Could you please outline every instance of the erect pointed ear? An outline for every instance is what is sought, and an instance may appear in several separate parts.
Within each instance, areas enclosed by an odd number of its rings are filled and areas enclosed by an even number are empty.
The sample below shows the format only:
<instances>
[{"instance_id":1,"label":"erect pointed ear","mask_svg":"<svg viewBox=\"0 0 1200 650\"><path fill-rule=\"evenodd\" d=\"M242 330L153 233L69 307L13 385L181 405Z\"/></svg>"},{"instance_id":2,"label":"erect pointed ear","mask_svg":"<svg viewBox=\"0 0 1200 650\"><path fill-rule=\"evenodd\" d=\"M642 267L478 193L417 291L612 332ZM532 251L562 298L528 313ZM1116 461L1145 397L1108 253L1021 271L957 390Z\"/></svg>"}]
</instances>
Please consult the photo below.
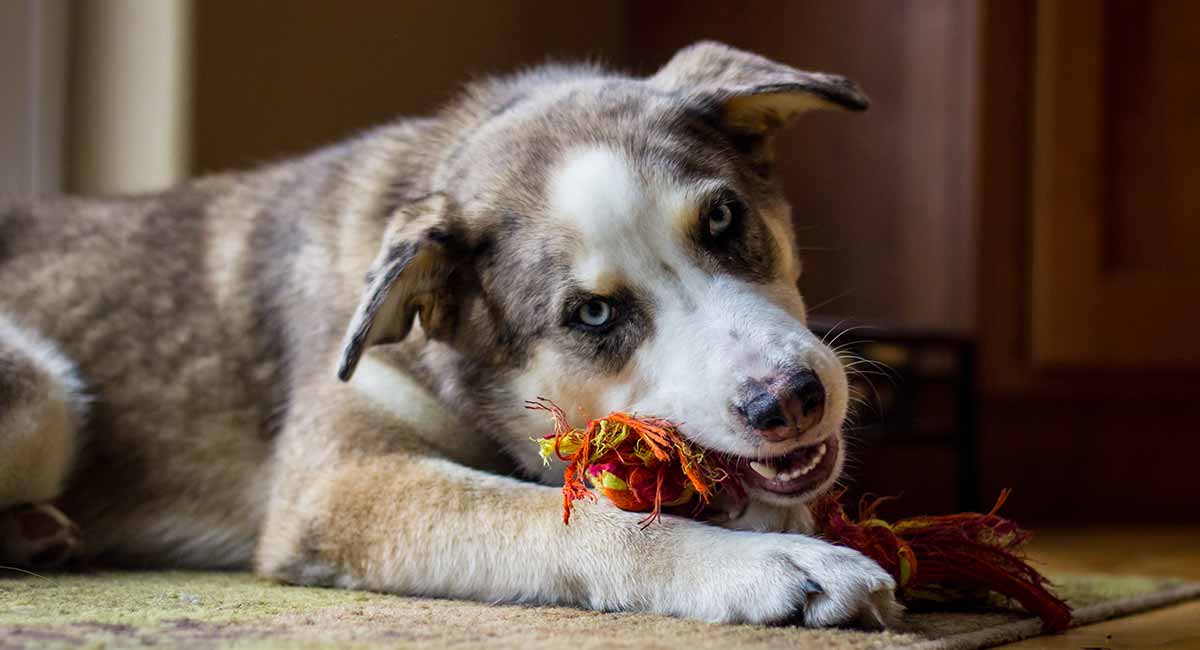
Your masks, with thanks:
<instances>
[{"instance_id":1,"label":"erect pointed ear","mask_svg":"<svg viewBox=\"0 0 1200 650\"><path fill-rule=\"evenodd\" d=\"M728 128L751 135L767 135L808 110L834 108L864 111L869 105L869 99L854 82L841 76L798 70L751 53L735 49L717 42L703 41L682 49L649 80L665 90L681 93L720 110L723 123Z\"/></svg>"},{"instance_id":2,"label":"erect pointed ear","mask_svg":"<svg viewBox=\"0 0 1200 650\"><path fill-rule=\"evenodd\" d=\"M346 332L337 373L342 382L350 380L363 353L371 345L401 341L408 335L416 315L420 315L422 329L432 338L445 338L453 328L454 304L447 284L462 257L459 250L456 220L448 198L438 193L401 208L387 227L380 252L367 274L367 287Z\"/></svg>"}]
</instances>

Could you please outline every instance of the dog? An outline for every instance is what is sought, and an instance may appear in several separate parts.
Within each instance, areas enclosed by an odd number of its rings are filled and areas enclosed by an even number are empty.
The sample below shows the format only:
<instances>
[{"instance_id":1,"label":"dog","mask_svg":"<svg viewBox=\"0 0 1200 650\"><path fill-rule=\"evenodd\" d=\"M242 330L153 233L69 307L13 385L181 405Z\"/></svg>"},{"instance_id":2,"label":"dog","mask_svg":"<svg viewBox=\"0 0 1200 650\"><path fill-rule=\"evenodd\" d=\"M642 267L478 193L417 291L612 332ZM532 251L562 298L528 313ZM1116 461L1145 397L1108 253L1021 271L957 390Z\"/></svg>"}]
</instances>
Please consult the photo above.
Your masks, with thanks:
<instances>
[{"instance_id":1,"label":"dog","mask_svg":"<svg viewBox=\"0 0 1200 650\"><path fill-rule=\"evenodd\" d=\"M472 84L432 117L403 119L302 157L243 172L202 177L160 194L109 198L49 197L0 205L0 562L32 567L84 562L133 567L248 568L279 582L486 601L571 605L605 611L641 611L719 622L888 626L900 613L890 576L860 553L819 540L805 504L837 481L845 455L841 431L848 405L846 374L834 353L807 329L805 305L797 287L801 267L788 206L774 175L771 142L778 130L811 108L866 109L866 95L843 77L802 71L717 42L687 46L650 77L634 78L595 66L548 65ZM562 465L543 465L530 438L548 431L546 415L523 408L533 397L551 398L575 418L626 409L676 419L691 442L732 459L749 489L746 499L726 498L713 522L666 516L648 527L611 504L580 502L568 527L560 521Z\"/></svg>"}]
</instances>

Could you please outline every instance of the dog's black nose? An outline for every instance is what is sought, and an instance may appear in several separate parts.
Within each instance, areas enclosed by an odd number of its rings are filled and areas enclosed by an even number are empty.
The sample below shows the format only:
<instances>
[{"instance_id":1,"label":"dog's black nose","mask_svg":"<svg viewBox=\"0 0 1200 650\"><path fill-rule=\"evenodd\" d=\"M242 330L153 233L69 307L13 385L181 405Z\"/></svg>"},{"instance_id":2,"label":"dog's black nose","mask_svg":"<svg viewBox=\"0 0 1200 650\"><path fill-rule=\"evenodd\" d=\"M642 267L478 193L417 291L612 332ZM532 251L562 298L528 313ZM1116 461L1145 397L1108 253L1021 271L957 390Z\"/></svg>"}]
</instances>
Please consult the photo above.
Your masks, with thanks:
<instances>
[{"instance_id":1,"label":"dog's black nose","mask_svg":"<svg viewBox=\"0 0 1200 650\"><path fill-rule=\"evenodd\" d=\"M767 382L750 382L745 393L747 397L738 408L749 426L757 431L767 440L775 442L797 437L817 424L823 415L825 400L825 389L813 370L804 369Z\"/></svg>"}]
</instances>

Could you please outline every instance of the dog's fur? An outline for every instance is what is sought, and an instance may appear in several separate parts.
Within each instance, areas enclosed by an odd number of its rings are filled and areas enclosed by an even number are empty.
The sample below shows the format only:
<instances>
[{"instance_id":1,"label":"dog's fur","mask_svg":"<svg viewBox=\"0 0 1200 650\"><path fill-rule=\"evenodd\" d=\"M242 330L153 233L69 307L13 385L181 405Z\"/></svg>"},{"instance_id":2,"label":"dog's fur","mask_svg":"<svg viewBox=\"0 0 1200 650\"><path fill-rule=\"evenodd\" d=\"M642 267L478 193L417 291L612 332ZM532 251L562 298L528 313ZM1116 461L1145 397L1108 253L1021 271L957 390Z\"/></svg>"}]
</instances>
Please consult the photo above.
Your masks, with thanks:
<instances>
[{"instance_id":1,"label":"dog's fur","mask_svg":"<svg viewBox=\"0 0 1200 650\"><path fill-rule=\"evenodd\" d=\"M787 498L754 491L749 502L732 508L724 527L669 516L642 530L638 514L583 502L566 528L559 519L561 466L543 467L529 438L547 430L546 418L521 408L526 398L551 397L572 414L628 409L682 419L684 433L705 447L746 458L766 458L839 437L847 400L844 374L834 355L808 332L796 283L800 267L786 203L772 175L770 139L776 129L810 107L865 108L866 98L843 78L800 71L718 44L688 47L650 78L634 79L597 68L549 66L473 85L433 118L403 120L307 156L248 172L205 177L158 195L107 199L60 198L0 204L0 509L57 508L82 526L83 540L67 539L77 557L128 566L253 567L262 575L288 582L484 600L573 604L604 610L638 610L721 621L884 624L897 613L890 578L864 556L804 535L811 521L803 504L838 474L808 493ZM731 404L746 383L797 367L814 371L828 394L823 418L800 438L771 442L746 427ZM744 203L735 233L717 245L706 243L701 216L719 195ZM608 297L619 319L602 335L571 320L579 306L595 295ZM23 548L1 524L0 561L29 562L38 546Z\"/></svg>"}]
</instances>

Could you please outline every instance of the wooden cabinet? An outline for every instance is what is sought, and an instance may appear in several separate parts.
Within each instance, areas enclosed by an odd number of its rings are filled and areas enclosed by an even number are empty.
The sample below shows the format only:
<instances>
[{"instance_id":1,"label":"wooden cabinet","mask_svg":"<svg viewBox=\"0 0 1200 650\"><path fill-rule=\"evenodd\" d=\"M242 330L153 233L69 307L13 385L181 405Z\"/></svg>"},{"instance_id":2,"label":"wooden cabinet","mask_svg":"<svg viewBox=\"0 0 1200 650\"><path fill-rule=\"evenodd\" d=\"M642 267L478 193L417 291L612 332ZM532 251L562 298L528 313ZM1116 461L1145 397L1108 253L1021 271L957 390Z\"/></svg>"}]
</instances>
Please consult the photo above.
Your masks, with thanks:
<instances>
[{"instance_id":1,"label":"wooden cabinet","mask_svg":"<svg viewBox=\"0 0 1200 650\"><path fill-rule=\"evenodd\" d=\"M1200 4L1186 0L1032 1L989 0L981 5L979 31L978 171L975 197L980 279L977 292L981 387L979 452L980 494L985 498L1004 486L1017 489L1006 511L1029 521L1191 521L1200 510L1200 493L1194 485L1194 458L1200 454L1200 427L1193 416L1200 399L1200 339L1193 333L1200 320L1200 280L1196 252L1200 247L1200 116Z\"/></svg>"},{"instance_id":2,"label":"wooden cabinet","mask_svg":"<svg viewBox=\"0 0 1200 650\"><path fill-rule=\"evenodd\" d=\"M1034 5L1031 197L1032 274L1030 324L1032 361L1044 367L1200 367L1200 338L1194 334L1200 319L1200 108L1200 4L1191 0L1047 0Z\"/></svg>"}]
</instances>

